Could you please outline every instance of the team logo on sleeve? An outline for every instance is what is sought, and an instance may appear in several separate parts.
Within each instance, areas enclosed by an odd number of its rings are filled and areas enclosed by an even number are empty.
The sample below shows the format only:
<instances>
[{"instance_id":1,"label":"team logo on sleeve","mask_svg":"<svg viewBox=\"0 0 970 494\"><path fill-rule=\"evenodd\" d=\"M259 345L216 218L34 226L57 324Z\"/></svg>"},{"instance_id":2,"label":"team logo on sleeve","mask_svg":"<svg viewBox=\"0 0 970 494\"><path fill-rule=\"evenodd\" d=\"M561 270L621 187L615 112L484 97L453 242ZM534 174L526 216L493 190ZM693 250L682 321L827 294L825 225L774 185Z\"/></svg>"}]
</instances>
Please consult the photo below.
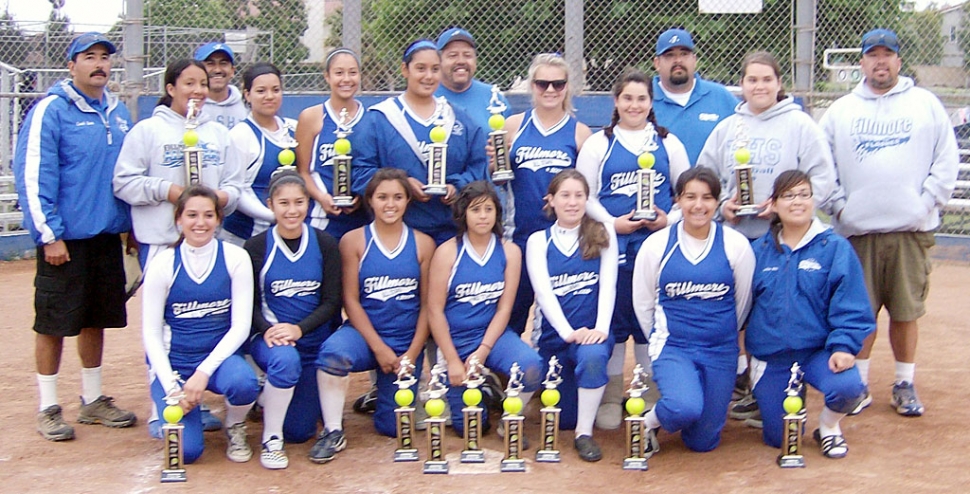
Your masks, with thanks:
<instances>
[{"instance_id":1,"label":"team logo on sleeve","mask_svg":"<svg viewBox=\"0 0 970 494\"><path fill-rule=\"evenodd\" d=\"M690 299L698 298L706 300L720 298L728 294L730 290L730 286L724 283L704 283L696 284L691 281L686 281L682 282L674 282L668 283L664 286L664 290L667 297L671 298L682 297L689 300Z\"/></svg>"},{"instance_id":2,"label":"team logo on sleeve","mask_svg":"<svg viewBox=\"0 0 970 494\"><path fill-rule=\"evenodd\" d=\"M587 294L593 291L591 287L597 283L599 278L598 273L588 271L576 274L563 274L552 276L550 279L552 284L553 292L559 297L561 297L572 294L578 295Z\"/></svg>"},{"instance_id":3,"label":"team logo on sleeve","mask_svg":"<svg viewBox=\"0 0 970 494\"><path fill-rule=\"evenodd\" d=\"M496 303L504 291L505 281L501 281L493 283L485 283L477 282L460 284L455 287L455 297L458 303L467 303L474 307L480 303L491 304Z\"/></svg>"},{"instance_id":4,"label":"team logo on sleeve","mask_svg":"<svg viewBox=\"0 0 970 494\"><path fill-rule=\"evenodd\" d=\"M407 300L415 297L418 287L418 280L415 278L392 278L388 276L381 276L379 277L372 277L364 279L363 288L364 294L366 298L375 299L384 302L392 299L399 300Z\"/></svg>"},{"instance_id":5,"label":"team logo on sleeve","mask_svg":"<svg viewBox=\"0 0 970 494\"><path fill-rule=\"evenodd\" d=\"M196 319L216 315L223 314L229 311L231 307L231 299L226 299L208 302L195 301L180 303L173 303L171 307L175 317L181 319Z\"/></svg>"},{"instance_id":6,"label":"team logo on sleeve","mask_svg":"<svg viewBox=\"0 0 970 494\"><path fill-rule=\"evenodd\" d=\"M288 279L284 280L276 280L271 283L270 290L273 296L290 298L314 295L317 293L321 285L320 281L310 280L297 280Z\"/></svg>"}]
</instances>

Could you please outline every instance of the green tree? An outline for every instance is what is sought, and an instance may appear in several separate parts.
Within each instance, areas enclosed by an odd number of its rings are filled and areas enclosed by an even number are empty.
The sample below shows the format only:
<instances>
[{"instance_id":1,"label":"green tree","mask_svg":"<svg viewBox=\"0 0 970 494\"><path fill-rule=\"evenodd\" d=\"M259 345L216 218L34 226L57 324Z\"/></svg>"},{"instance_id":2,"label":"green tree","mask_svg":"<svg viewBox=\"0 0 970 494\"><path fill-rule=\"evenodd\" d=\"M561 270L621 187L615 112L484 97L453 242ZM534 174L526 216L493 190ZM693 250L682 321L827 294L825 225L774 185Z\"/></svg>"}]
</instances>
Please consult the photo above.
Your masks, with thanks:
<instances>
[{"instance_id":1,"label":"green tree","mask_svg":"<svg viewBox=\"0 0 970 494\"><path fill-rule=\"evenodd\" d=\"M273 61L282 67L294 65L301 62L307 58L309 51L300 40L300 36L307 30L306 14L303 0L255 0L254 5L259 11L258 15L243 18L248 24L265 31L273 31ZM265 57L269 56L268 52Z\"/></svg>"},{"instance_id":2,"label":"green tree","mask_svg":"<svg viewBox=\"0 0 970 494\"><path fill-rule=\"evenodd\" d=\"M0 16L0 62L17 67L23 66L27 53L26 36L19 26L16 21L8 11L4 11Z\"/></svg>"},{"instance_id":3,"label":"green tree","mask_svg":"<svg viewBox=\"0 0 970 494\"><path fill-rule=\"evenodd\" d=\"M906 43L905 58L911 65L939 65L942 59L945 39L942 33L942 14L933 5L925 10L911 13L905 17L900 35Z\"/></svg>"},{"instance_id":4,"label":"green tree","mask_svg":"<svg viewBox=\"0 0 970 494\"><path fill-rule=\"evenodd\" d=\"M70 18L57 10L52 10L46 25L44 40L45 67L63 67L66 62L66 55L67 49L74 35L70 25Z\"/></svg>"}]
</instances>

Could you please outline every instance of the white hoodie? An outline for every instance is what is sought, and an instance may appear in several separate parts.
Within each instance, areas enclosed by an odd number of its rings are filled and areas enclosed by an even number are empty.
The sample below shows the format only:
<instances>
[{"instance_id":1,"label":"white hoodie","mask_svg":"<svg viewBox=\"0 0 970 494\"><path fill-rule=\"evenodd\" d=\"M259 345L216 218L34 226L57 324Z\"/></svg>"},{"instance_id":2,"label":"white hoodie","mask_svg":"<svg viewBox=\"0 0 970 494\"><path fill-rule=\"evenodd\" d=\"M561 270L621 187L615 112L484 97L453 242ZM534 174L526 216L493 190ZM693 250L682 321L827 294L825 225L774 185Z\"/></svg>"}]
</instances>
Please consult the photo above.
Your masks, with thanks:
<instances>
[{"instance_id":1,"label":"white hoodie","mask_svg":"<svg viewBox=\"0 0 970 494\"><path fill-rule=\"evenodd\" d=\"M863 80L851 93L834 102L820 121L831 147L844 197L834 204L834 211L842 214L833 222L836 232L846 237L863 234L905 231L930 231L940 226L939 208L947 203L954 188L959 166L959 158L954 132L944 108L936 96L926 90L914 86L912 79L901 76L895 87L885 94L876 96Z\"/></svg>"},{"instance_id":2,"label":"white hoodie","mask_svg":"<svg viewBox=\"0 0 970 494\"><path fill-rule=\"evenodd\" d=\"M185 174L183 167L183 135L185 131L185 118L162 104L155 108L151 117L137 123L127 135L115 165L113 187L115 196L131 205L132 224L135 235L140 242L153 245L173 244L179 237L174 221L174 205L166 201L171 184L185 185ZM225 211L227 215L234 210L241 191L244 171L234 147L230 146L229 131L223 126L213 121L203 111L197 130L200 147L204 149L203 156L202 183L212 188L224 191L229 197Z\"/></svg>"},{"instance_id":3,"label":"white hoodie","mask_svg":"<svg viewBox=\"0 0 970 494\"><path fill-rule=\"evenodd\" d=\"M247 117L249 110L243 100L241 91L235 86L230 85L227 87L229 95L224 101L218 102L211 99L207 98L201 112L207 115L213 120L225 126L229 129L233 128Z\"/></svg>"}]
</instances>

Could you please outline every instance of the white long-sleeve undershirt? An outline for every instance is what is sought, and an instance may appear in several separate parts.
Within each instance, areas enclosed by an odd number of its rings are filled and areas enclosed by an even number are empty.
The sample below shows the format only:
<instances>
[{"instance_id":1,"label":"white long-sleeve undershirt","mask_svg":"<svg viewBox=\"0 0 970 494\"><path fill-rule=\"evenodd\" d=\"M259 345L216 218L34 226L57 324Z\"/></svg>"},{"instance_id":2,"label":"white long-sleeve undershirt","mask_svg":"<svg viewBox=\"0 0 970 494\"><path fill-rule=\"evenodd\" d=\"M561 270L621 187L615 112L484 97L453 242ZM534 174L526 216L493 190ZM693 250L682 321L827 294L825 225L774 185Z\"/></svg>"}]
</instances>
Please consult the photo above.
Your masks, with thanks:
<instances>
[{"instance_id":1,"label":"white long-sleeve undershirt","mask_svg":"<svg viewBox=\"0 0 970 494\"><path fill-rule=\"evenodd\" d=\"M241 165L246 167L243 187L237 207L239 211L260 223L257 233L265 230L275 219L274 214L268 209L267 205L258 198L252 188L254 182L261 168L264 158L260 140L249 126L241 123L231 130L229 135L231 144L238 150ZM287 124L293 127L292 123L276 117L278 127L276 131L271 131L257 124L266 139L284 148L288 133ZM277 156L270 156L269 159L276 160ZM250 115L249 120L255 122Z\"/></svg>"}]
</instances>

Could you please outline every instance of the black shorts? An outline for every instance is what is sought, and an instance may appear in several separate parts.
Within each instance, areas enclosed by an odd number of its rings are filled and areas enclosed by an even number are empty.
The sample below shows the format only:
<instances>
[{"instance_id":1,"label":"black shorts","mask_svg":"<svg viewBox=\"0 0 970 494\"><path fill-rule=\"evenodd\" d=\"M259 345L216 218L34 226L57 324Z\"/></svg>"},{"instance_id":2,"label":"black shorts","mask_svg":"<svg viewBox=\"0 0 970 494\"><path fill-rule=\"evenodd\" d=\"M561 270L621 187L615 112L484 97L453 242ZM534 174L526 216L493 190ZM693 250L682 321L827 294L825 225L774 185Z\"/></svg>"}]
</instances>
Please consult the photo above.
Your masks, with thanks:
<instances>
[{"instance_id":1,"label":"black shorts","mask_svg":"<svg viewBox=\"0 0 970 494\"><path fill-rule=\"evenodd\" d=\"M65 241L71 261L55 267L46 261L43 247L37 248L37 269L35 279L35 319L34 330L39 333L54 336L77 336L83 328L100 328L123 327L127 325L125 301L125 284L120 237L116 234L104 234L88 239Z\"/></svg>"}]
</instances>

